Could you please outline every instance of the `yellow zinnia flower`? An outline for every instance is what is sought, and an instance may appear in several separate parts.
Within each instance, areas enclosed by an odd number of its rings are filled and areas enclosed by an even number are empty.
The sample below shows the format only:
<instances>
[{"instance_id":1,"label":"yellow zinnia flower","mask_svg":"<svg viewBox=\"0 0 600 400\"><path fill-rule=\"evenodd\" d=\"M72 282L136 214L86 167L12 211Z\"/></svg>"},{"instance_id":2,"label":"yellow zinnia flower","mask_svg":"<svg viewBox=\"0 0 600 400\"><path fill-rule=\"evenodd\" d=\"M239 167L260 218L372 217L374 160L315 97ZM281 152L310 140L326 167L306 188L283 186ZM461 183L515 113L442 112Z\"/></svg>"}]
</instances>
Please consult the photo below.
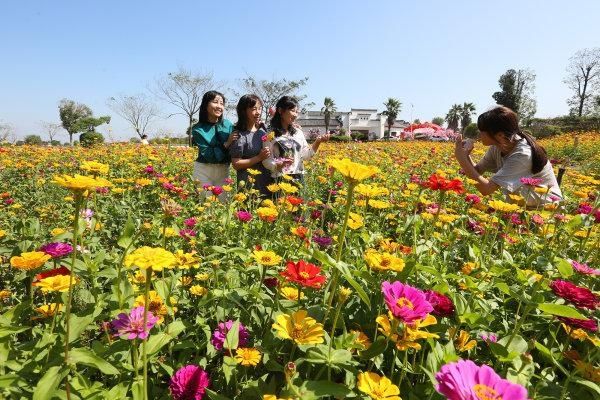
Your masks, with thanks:
<instances>
[{"instance_id":1,"label":"yellow zinnia flower","mask_svg":"<svg viewBox=\"0 0 600 400\"><path fill-rule=\"evenodd\" d=\"M146 246L137 249L133 252L125 257L125 261L124 262L125 266L130 267L135 266L142 269L146 269L150 268L155 271L160 271L164 268L172 268L177 262L176 257L170 252L162 248L153 248Z\"/></svg>"},{"instance_id":2,"label":"yellow zinnia flower","mask_svg":"<svg viewBox=\"0 0 600 400\"><path fill-rule=\"evenodd\" d=\"M112 186L110 182L105 179L101 178L96 178L75 174L74 176L64 175L58 175L54 177L53 182L63 187L73 191L81 193L87 190L94 190L98 187L105 187Z\"/></svg>"},{"instance_id":3,"label":"yellow zinnia flower","mask_svg":"<svg viewBox=\"0 0 600 400\"><path fill-rule=\"evenodd\" d=\"M81 165L80 167L81 169L94 174L107 174L109 170L109 165L105 164L95 161L84 161Z\"/></svg>"},{"instance_id":4,"label":"yellow zinnia flower","mask_svg":"<svg viewBox=\"0 0 600 400\"><path fill-rule=\"evenodd\" d=\"M195 285L191 287L190 288L189 290L191 294L197 296L204 296L208 291L206 288L199 285Z\"/></svg>"},{"instance_id":5,"label":"yellow zinnia flower","mask_svg":"<svg viewBox=\"0 0 600 400\"><path fill-rule=\"evenodd\" d=\"M324 342L324 332L323 325L316 322L316 320L307 316L307 310L298 310L290 315L284 314L277 316L276 321L272 326L276 331L276 335L280 338L293 340L296 344L318 344Z\"/></svg>"},{"instance_id":6,"label":"yellow zinnia flower","mask_svg":"<svg viewBox=\"0 0 600 400\"><path fill-rule=\"evenodd\" d=\"M261 359L261 355L260 351L255 348L236 348L236 354L235 358L238 364L240 364L243 366L255 366L259 363Z\"/></svg>"},{"instance_id":7,"label":"yellow zinnia flower","mask_svg":"<svg viewBox=\"0 0 600 400\"><path fill-rule=\"evenodd\" d=\"M265 266L272 266L277 265L281 262L282 258L274 252L270 251L255 250L252 255L258 264Z\"/></svg>"},{"instance_id":8,"label":"yellow zinnia flower","mask_svg":"<svg viewBox=\"0 0 600 400\"><path fill-rule=\"evenodd\" d=\"M0 238L4 237L5 235L6 237L6 231L1 229L0 230Z\"/></svg>"},{"instance_id":9,"label":"yellow zinnia flower","mask_svg":"<svg viewBox=\"0 0 600 400\"><path fill-rule=\"evenodd\" d=\"M284 182L280 182L278 185L281 190L286 193L290 194L298 192L298 187L294 185Z\"/></svg>"},{"instance_id":10,"label":"yellow zinnia flower","mask_svg":"<svg viewBox=\"0 0 600 400\"><path fill-rule=\"evenodd\" d=\"M380 253L372 249L368 249L365 253L364 257L366 261L368 266L372 269L379 271L385 271L389 270L393 271L400 272L404 269L405 264L404 260L389 253L385 252Z\"/></svg>"},{"instance_id":11,"label":"yellow zinnia flower","mask_svg":"<svg viewBox=\"0 0 600 400\"><path fill-rule=\"evenodd\" d=\"M504 212L512 212L516 211L520 209L519 205L507 203L499 200L493 200L488 202L488 205L497 211Z\"/></svg>"},{"instance_id":12,"label":"yellow zinnia flower","mask_svg":"<svg viewBox=\"0 0 600 400\"><path fill-rule=\"evenodd\" d=\"M400 392L399 388L391 382L391 380L384 376L381 376L372 372L360 372L358 376L357 388L362 392L366 394L375 400L401 400L400 395L399 397Z\"/></svg>"},{"instance_id":13,"label":"yellow zinnia flower","mask_svg":"<svg viewBox=\"0 0 600 400\"><path fill-rule=\"evenodd\" d=\"M299 292L297 288L289 286L284 286L279 289L280 292L283 297L289 300L294 301L298 301ZM300 291L300 299L304 299L305 297L304 293Z\"/></svg>"},{"instance_id":14,"label":"yellow zinnia flower","mask_svg":"<svg viewBox=\"0 0 600 400\"><path fill-rule=\"evenodd\" d=\"M61 311L63 305L59 303L51 303L49 304L45 304L39 307L35 308L35 311L39 313L43 319L45 317L50 317L57 313Z\"/></svg>"},{"instance_id":15,"label":"yellow zinnia flower","mask_svg":"<svg viewBox=\"0 0 600 400\"><path fill-rule=\"evenodd\" d=\"M361 183L356 186L355 190L357 193L366 197L371 198L383 195L388 195L389 191L386 187L374 185L364 184Z\"/></svg>"},{"instance_id":16,"label":"yellow zinnia flower","mask_svg":"<svg viewBox=\"0 0 600 400\"><path fill-rule=\"evenodd\" d=\"M200 258L197 257L195 252L188 253L184 253L183 250L178 250L175 254L177 261L177 266L183 269L198 268L201 261Z\"/></svg>"},{"instance_id":17,"label":"yellow zinnia flower","mask_svg":"<svg viewBox=\"0 0 600 400\"><path fill-rule=\"evenodd\" d=\"M329 159L328 164L335 169L347 179L351 184L355 184L365 179L372 177L380 171L378 167L365 165L358 163L353 162L346 158L341 159Z\"/></svg>"},{"instance_id":18,"label":"yellow zinnia flower","mask_svg":"<svg viewBox=\"0 0 600 400\"><path fill-rule=\"evenodd\" d=\"M40 267L46 263L51 257L45 253L37 251L27 252L21 254L21 256L13 256L10 261L12 267L21 270L32 270Z\"/></svg>"},{"instance_id":19,"label":"yellow zinnia flower","mask_svg":"<svg viewBox=\"0 0 600 400\"><path fill-rule=\"evenodd\" d=\"M363 217L358 214L351 212L349 214L348 223L348 227L354 230L359 228L363 226L364 225L364 221Z\"/></svg>"},{"instance_id":20,"label":"yellow zinnia flower","mask_svg":"<svg viewBox=\"0 0 600 400\"><path fill-rule=\"evenodd\" d=\"M278 216L278 210L272 207L259 207L256 211L258 215L261 220L271 222L275 220Z\"/></svg>"},{"instance_id":21,"label":"yellow zinnia flower","mask_svg":"<svg viewBox=\"0 0 600 400\"><path fill-rule=\"evenodd\" d=\"M56 275L42 279L33 284L41 289L43 293L54 292L65 292L69 290L70 275ZM74 278L73 284L78 282L77 278Z\"/></svg>"}]
</instances>

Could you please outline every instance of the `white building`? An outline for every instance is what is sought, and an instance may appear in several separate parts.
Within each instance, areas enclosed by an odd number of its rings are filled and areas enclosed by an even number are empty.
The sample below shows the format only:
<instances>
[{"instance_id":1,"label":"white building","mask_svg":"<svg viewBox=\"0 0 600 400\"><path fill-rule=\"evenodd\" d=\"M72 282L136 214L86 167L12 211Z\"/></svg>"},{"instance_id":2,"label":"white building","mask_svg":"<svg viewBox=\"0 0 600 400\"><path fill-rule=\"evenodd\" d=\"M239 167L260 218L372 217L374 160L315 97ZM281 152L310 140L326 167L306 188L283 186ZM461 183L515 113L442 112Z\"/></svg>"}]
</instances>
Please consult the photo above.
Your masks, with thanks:
<instances>
[{"instance_id":1,"label":"white building","mask_svg":"<svg viewBox=\"0 0 600 400\"><path fill-rule=\"evenodd\" d=\"M365 109L353 108L349 111L337 112L332 115L329 126L329 130L338 133L342 130L345 134L356 133L362 133L370 140L382 139L387 128L387 117L378 112L377 109ZM322 134L326 132L324 117L319 111L308 111L299 115L297 122L302 128L305 134L309 137L313 134L317 133ZM391 129L391 137L399 136L400 132L409 124L405 121L400 120L395 122Z\"/></svg>"}]
</instances>

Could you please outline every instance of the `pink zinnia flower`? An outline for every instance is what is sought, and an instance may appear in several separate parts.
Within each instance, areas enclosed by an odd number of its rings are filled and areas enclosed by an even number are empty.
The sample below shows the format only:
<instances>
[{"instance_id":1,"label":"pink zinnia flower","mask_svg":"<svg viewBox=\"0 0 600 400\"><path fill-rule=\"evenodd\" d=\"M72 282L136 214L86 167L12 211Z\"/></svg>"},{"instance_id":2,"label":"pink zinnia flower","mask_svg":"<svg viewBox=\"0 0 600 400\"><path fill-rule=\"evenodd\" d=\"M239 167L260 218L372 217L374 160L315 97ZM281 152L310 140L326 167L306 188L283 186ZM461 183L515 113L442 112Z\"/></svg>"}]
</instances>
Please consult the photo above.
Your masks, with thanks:
<instances>
[{"instance_id":1,"label":"pink zinnia flower","mask_svg":"<svg viewBox=\"0 0 600 400\"><path fill-rule=\"evenodd\" d=\"M228 185L234 184L232 183L234 182L232 178L228 177L229 178L225 178L224 183Z\"/></svg>"},{"instance_id":2,"label":"pink zinnia flower","mask_svg":"<svg viewBox=\"0 0 600 400\"><path fill-rule=\"evenodd\" d=\"M561 321L573 328L578 329L580 328L592 332L598 332L598 325L595 319L578 319L563 317L556 317Z\"/></svg>"},{"instance_id":3,"label":"pink zinnia flower","mask_svg":"<svg viewBox=\"0 0 600 400\"><path fill-rule=\"evenodd\" d=\"M592 213L593 209L593 207L588 203L580 203L576 212L578 213L576 214L583 214L587 215Z\"/></svg>"},{"instance_id":4,"label":"pink zinnia flower","mask_svg":"<svg viewBox=\"0 0 600 400\"><path fill-rule=\"evenodd\" d=\"M252 215L250 212L242 210L236 212L236 216L240 222L248 222L252 219Z\"/></svg>"},{"instance_id":5,"label":"pink zinnia flower","mask_svg":"<svg viewBox=\"0 0 600 400\"><path fill-rule=\"evenodd\" d=\"M189 240L197 235L197 234L194 230L190 229L182 229L179 231L179 235L183 238L187 240Z\"/></svg>"},{"instance_id":6,"label":"pink zinnia flower","mask_svg":"<svg viewBox=\"0 0 600 400\"><path fill-rule=\"evenodd\" d=\"M222 187L220 186L213 186L211 190L212 194L216 196L220 195L224 191Z\"/></svg>"},{"instance_id":7,"label":"pink zinnia flower","mask_svg":"<svg viewBox=\"0 0 600 400\"><path fill-rule=\"evenodd\" d=\"M485 399L520 400L527 400L527 390L522 386L501 378L492 368L486 365L479 366L469 360L461 360L457 362L445 364L436 375L436 380L439 382L435 389L449 400L481 400Z\"/></svg>"},{"instance_id":8,"label":"pink zinnia flower","mask_svg":"<svg viewBox=\"0 0 600 400\"><path fill-rule=\"evenodd\" d=\"M497 341L497 335L493 333L489 333L484 332L480 333L480 335L481 339L489 343L496 343Z\"/></svg>"},{"instance_id":9,"label":"pink zinnia flower","mask_svg":"<svg viewBox=\"0 0 600 400\"><path fill-rule=\"evenodd\" d=\"M538 214L534 214L532 217L532 221L536 224L538 225L542 225L544 224L544 220L542 216Z\"/></svg>"},{"instance_id":10,"label":"pink zinnia flower","mask_svg":"<svg viewBox=\"0 0 600 400\"><path fill-rule=\"evenodd\" d=\"M574 304L576 307L583 308L594 309L598 306L599 300L597 296L593 292L586 288L578 286L568 281L562 280L554 280L550 285L550 287L555 294Z\"/></svg>"},{"instance_id":11,"label":"pink zinnia flower","mask_svg":"<svg viewBox=\"0 0 600 400\"><path fill-rule=\"evenodd\" d=\"M589 267L588 264L576 262L578 261L571 260L570 262L573 268L578 272L587 275L593 275L597 276L600 275L600 270Z\"/></svg>"},{"instance_id":12,"label":"pink zinnia flower","mask_svg":"<svg viewBox=\"0 0 600 400\"><path fill-rule=\"evenodd\" d=\"M433 290L428 290L424 292L425 294L426 300L430 303L433 308L432 314L444 317L453 316L455 309L455 307L451 299L443 294Z\"/></svg>"},{"instance_id":13,"label":"pink zinnia flower","mask_svg":"<svg viewBox=\"0 0 600 400\"><path fill-rule=\"evenodd\" d=\"M189 228L193 228L197 223L197 219L193 217L184 220L184 225Z\"/></svg>"},{"instance_id":14,"label":"pink zinnia flower","mask_svg":"<svg viewBox=\"0 0 600 400\"><path fill-rule=\"evenodd\" d=\"M220 322L215 330L212 335L211 342L217 350L221 350L226 339L227 334L232 327L235 322L231 320L224 322ZM238 347L244 347L247 345L249 337L249 333L247 329L244 325L240 323L239 326L239 336Z\"/></svg>"},{"instance_id":15,"label":"pink zinnia flower","mask_svg":"<svg viewBox=\"0 0 600 400\"><path fill-rule=\"evenodd\" d=\"M119 314L116 319L111 322L113 328L121 338L130 340L138 338L143 339L147 338L150 330L158 320L149 310L147 313L146 322L146 326L144 326L144 306L136 307L131 310L130 314L122 313Z\"/></svg>"},{"instance_id":16,"label":"pink zinnia flower","mask_svg":"<svg viewBox=\"0 0 600 400\"><path fill-rule=\"evenodd\" d=\"M188 365L179 369L172 377L169 386L171 396L176 400L200 400L203 398L206 388L210 385L209 374L200 367L196 365Z\"/></svg>"},{"instance_id":17,"label":"pink zinnia flower","mask_svg":"<svg viewBox=\"0 0 600 400\"><path fill-rule=\"evenodd\" d=\"M520 177L520 182L525 185L531 186L535 186L540 185L543 181L542 179L538 178L526 177L522 177L521 179Z\"/></svg>"},{"instance_id":18,"label":"pink zinnia flower","mask_svg":"<svg viewBox=\"0 0 600 400\"><path fill-rule=\"evenodd\" d=\"M49 243L42 246L39 250L49 255L53 258L58 258L63 257L71 253L73 249L71 245L67 243L57 242L52 242L54 243Z\"/></svg>"},{"instance_id":19,"label":"pink zinnia flower","mask_svg":"<svg viewBox=\"0 0 600 400\"><path fill-rule=\"evenodd\" d=\"M474 194L467 194L465 198L465 201L471 204L476 204L481 203L481 198L478 196Z\"/></svg>"},{"instance_id":20,"label":"pink zinnia flower","mask_svg":"<svg viewBox=\"0 0 600 400\"><path fill-rule=\"evenodd\" d=\"M385 280L382 284L382 290L385 301L389 309L395 317L406 323L411 323L417 320L422 319L428 314L433 311L433 307L426 299L424 292L414 287L402 283L398 281L391 283Z\"/></svg>"}]
</instances>

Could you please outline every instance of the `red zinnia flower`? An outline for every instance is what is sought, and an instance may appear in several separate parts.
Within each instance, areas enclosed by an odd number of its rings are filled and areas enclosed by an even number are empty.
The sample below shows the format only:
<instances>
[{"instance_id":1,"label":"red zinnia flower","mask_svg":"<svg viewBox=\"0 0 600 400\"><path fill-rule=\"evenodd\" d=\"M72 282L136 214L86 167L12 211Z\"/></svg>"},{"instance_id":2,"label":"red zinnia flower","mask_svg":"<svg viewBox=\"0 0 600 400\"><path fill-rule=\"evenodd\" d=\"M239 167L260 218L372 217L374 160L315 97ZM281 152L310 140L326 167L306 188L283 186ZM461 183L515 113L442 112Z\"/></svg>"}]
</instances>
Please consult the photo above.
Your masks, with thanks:
<instances>
[{"instance_id":1,"label":"red zinnia flower","mask_svg":"<svg viewBox=\"0 0 600 400\"><path fill-rule=\"evenodd\" d=\"M578 307L583 308L594 309L598 306L599 300L597 296L587 288L580 287L568 281L560 280L555 280L550 285L551 288L556 295L563 298Z\"/></svg>"},{"instance_id":2,"label":"red zinnia flower","mask_svg":"<svg viewBox=\"0 0 600 400\"><path fill-rule=\"evenodd\" d=\"M290 282L297 283L305 287L309 287L317 289L321 288L327 279L324 275L320 275L321 268L315 265L302 260L295 263L289 260L286 265L286 270L279 274Z\"/></svg>"},{"instance_id":3,"label":"red zinnia flower","mask_svg":"<svg viewBox=\"0 0 600 400\"><path fill-rule=\"evenodd\" d=\"M558 319L571 327L576 329L580 328L592 332L598 332L598 325L596 321L592 319L578 319L563 317L557 317Z\"/></svg>"},{"instance_id":4,"label":"red zinnia flower","mask_svg":"<svg viewBox=\"0 0 600 400\"><path fill-rule=\"evenodd\" d=\"M464 189L462 181L458 179L449 180L441 176L436 174L432 174L427 181L423 182L422 185L427 188L434 190L447 191L453 191L459 194L464 193L465 189Z\"/></svg>"},{"instance_id":5,"label":"red zinnia flower","mask_svg":"<svg viewBox=\"0 0 600 400\"><path fill-rule=\"evenodd\" d=\"M291 196L287 196L286 200L289 203L293 206L295 206L299 205L303 203L303 199L299 197Z\"/></svg>"},{"instance_id":6,"label":"red zinnia flower","mask_svg":"<svg viewBox=\"0 0 600 400\"><path fill-rule=\"evenodd\" d=\"M432 314L444 317L448 317L454 314L455 307L451 299L443 294L440 293L433 290L428 290L424 292L426 299L433 307Z\"/></svg>"},{"instance_id":7,"label":"red zinnia flower","mask_svg":"<svg viewBox=\"0 0 600 400\"><path fill-rule=\"evenodd\" d=\"M48 271L42 272L36 275L35 276L34 281L39 281L46 278L61 275L70 275L70 272L71 273L69 269L63 266Z\"/></svg>"}]
</instances>

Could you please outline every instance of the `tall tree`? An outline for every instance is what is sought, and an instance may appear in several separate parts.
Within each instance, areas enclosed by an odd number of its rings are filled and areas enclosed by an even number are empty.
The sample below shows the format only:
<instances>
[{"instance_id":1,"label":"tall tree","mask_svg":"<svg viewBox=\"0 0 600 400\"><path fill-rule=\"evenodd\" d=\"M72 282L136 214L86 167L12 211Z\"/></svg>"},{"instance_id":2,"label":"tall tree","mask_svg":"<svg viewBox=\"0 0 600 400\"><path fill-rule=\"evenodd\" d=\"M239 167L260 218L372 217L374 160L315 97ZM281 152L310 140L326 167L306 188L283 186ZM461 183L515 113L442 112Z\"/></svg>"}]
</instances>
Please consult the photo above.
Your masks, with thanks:
<instances>
[{"instance_id":1,"label":"tall tree","mask_svg":"<svg viewBox=\"0 0 600 400\"><path fill-rule=\"evenodd\" d=\"M381 114L387 116L386 120L388 128L388 136L391 136L391 128L395 122L397 117L401 110L402 103L397 99L389 97L387 101L383 103L386 108Z\"/></svg>"},{"instance_id":2,"label":"tall tree","mask_svg":"<svg viewBox=\"0 0 600 400\"><path fill-rule=\"evenodd\" d=\"M193 72L179 66L179 70L157 80L154 85L150 90L160 99L181 110L180 112L169 115L170 116L179 114L184 115L188 118L188 143L192 147L192 136L191 134L194 117L199 111L203 95L207 90L218 89L223 85L214 81L212 73L201 73Z\"/></svg>"},{"instance_id":3,"label":"tall tree","mask_svg":"<svg viewBox=\"0 0 600 400\"><path fill-rule=\"evenodd\" d=\"M458 131L460 122L462 117L462 106L459 104L452 105L445 118L448 124L448 128L454 131Z\"/></svg>"},{"instance_id":4,"label":"tall tree","mask_svg":"<svg viewBox=\"0 0 600 400\"><path fill-rule=\"evenodd\" d=\"M498 82L501 90L491 95L497 103L507 107L518 113L521 121L527 121L534 117L537 106L534 96L536 75L533 71L525 69L514 70L510 69L501 75Z\"/></svg>"},{"instance_id":5,"label":"tall tree","mask_svg":"<svg viewBox=\"0 0 600 400\"><path fill-rule=\"evenodd\" d=\"M269 117L268 112L269 108L274 107L279 99L284 95L293 96L301 103L307 96L300 93L301 89L307 84L309 78L307 77L297 80L277 79L269 80L259 79L249 76L241 80L239 84L241 91L234 91L234 95L241 96L242 94L251 93L256 95L263 101L263 117L266 122Z\"/></svg>"},{"instance_id":6,"label":"tall tree","mask_svg":"<svg viewBox=\"0 0 600 400\"><path fill-rule=\"evenodd\" d=\"M101 116L99 117L89 116L80 119L76 122L74 128L76 133L94 132L96 127L106 123L106 124L110 123L111 117L109 116Z\"/></svg>"},{"instance_id":7,"label":"tall tree","mask_svg":"<svg viewBox=\"0 0 600 400\"><path fill-rule=\"evenodd\" d=\"M152 120L158 116L159 110L157 106L144 94L136 94L138 95L129 96L121 95L116 98L112 96L108 101L108 106L115 112L129 123L141 139L145 135L148 127Z\"/></svg>"},{"instance_id":8,"label":"tall tree","mask_svg":"<svg viewBox=\"0 0 600 400\"><path fill-rule=\"evenodd\" d=\"M49 138L49 141L51 145L54 140L54 139L62 127L61 124L44 121L40 121L40 125L42 128L46 133Z\"/></svg>"},{"instance_id":9,"label":"tall tree","mask_svg":"<svg viewBox=\"0 0 600 400\"><path fill-rule=\"evenodd\" d=\"M434 117L431 122L434 124L441 126L444 124L445 120L443 117Z\"/></svg>"},{"instance_id":10,"label":"tall tree","mask_svg":"<svg viewBox=\"0 0 600 400\"><path fill-rule=\"evenodd\" d=\"M84 104L78 103L72 100L66 99L62 99L59 104L59 114L62 126L69 134L69 143L73 145L73 135L79 132L78 130L78 123L81 119L93 116L92 115L92 110Z\"/></svg>"},{"instance_id":11,"label":"tall tree","mask_svg":"<svg viewBox=\"0 0 600 400\"><path fill-rule=\"evenodd\" d=\"M600 47L579 50L575 55L570 58L567 70L567 76L564 81L574 93L572 97L566 101L571 108L569 112L580 117L589 113L592 107L593 99L600 88Z\"/></svg>"},{"instance_id":12,"label":"tall tree","mask_svg":"<svg viewBox=\"0 0 600 400\"><path fill-rule=\"evenodd\" d=\"M325 97L324 101L324 105L321 109L321 113L324 117L324 120L326 132L324 133L328 134L329 132L329 127L331 119L331 117L337 110L336 106L334 102L331 98L327 97Z\"/></svg>"},{"instance_id":13,"label":"tall tree","mask_svg":"<svg viewBox=\"0 0 600 400\"><path fill-rule=\"evenodd\" d=\"M460 107L461 109L460 115L461 123L461 131L464 131L468 125L472 122L472 116L475 112L476 110L475 105L472 103L464 102L462 106Z\"/></svg>"}]
</instances>

